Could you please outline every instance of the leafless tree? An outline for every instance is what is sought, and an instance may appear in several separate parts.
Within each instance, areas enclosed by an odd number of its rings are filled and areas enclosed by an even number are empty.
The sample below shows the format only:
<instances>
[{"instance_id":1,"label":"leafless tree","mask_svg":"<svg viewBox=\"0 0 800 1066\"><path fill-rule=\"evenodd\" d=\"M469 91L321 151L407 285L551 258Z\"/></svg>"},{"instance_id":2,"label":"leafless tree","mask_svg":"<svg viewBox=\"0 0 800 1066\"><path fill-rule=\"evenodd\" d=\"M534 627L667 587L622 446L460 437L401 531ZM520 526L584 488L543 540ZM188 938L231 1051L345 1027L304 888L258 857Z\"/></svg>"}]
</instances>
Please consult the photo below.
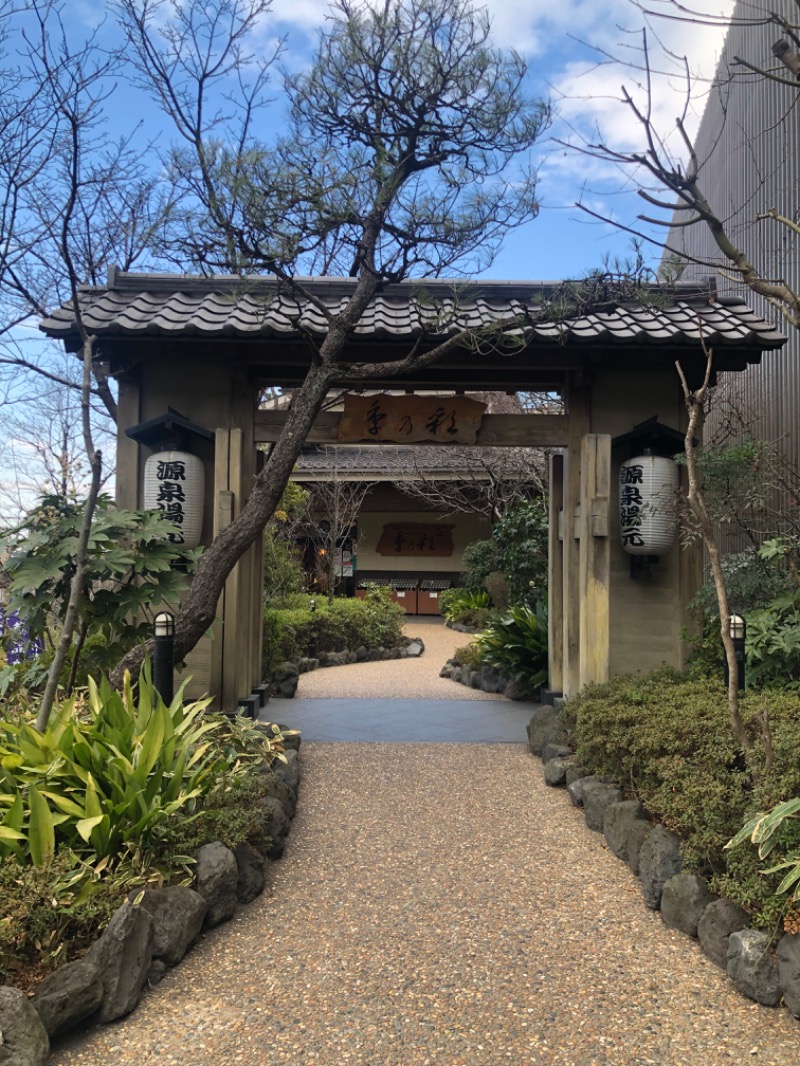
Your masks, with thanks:
<instances>
[{"instance_id":1,"label":"leafless tree","mask_svg":"<svg viewBox=\"0 0 800 1066\"><path fill-rule=\"evenodd\" d=\"M543 449L525 448L501 448L460 446L447 449L447 459L437 462L435 470L429 464L430 449L415 447L393 450L387 454L388 468L393 471L393 482L404 494L446 514L471 513L487 519L492 525L503 517L517 504L546 494L546 455ZM449 460L452 468L448 471L441 470Z\"/></svg>"},{"instance_id":2,"label":"leafless tree","mask_svg":"<svg viewBox=\"0 0 800 1066\"><path fill-rule=\"evenodd\" d=\"M618 147L598 133L596 139L577 136L562 143L600 161L618 166L637 187L638 195L649 207L638 216L638 224L627 225L582 203L584 212L663 249L677 263L688 263L696 270L718 271L762 297L792 329L800 329L800 281L795 267L800 251L797 188L787 186L780 206L762 199L765 176L734 209L719 201L718 190L707 185L708 162L719 144L719 135L704 158L698 155L686 127L694 82L687 59L660 48L657 65L653 58L651 44L658 36L644 29L638 59L632 64L631 81L638 84L643 75L643 91L638 93L634 85L622 86L620 102L641 134L642 149L634 150ZM750 30L755 54L730 56L720 69L710 89L704 85L708 107L719 107L724 117L731 89L750 94L758 83L773 85L780 98L777 122L796 129L800 106L800 11L793 0L764 0L763 4L738 3L731 21L747 42ZM674 131L657 126L653 81L656 65L662 73L665 65L674 72L681 73L685 92L677 101L676 147L669 136ZM653 11L644 2L635 4L649 20L670 19L701 25L718 25L720 20L674 1L666 10ZM700 226L710 235L715 255L696 253L688 231ZM778 258L761 255L762 227L773 226L777 231L770 241L780 249ZM774 27L770 49L766 49L761 31L762 27ZM742 132L742 138L754 138L765 131L760 126ZM662 227L663 240L646 227Z\"/></svg>"},{"instance_id":3,"label":"leafless tree","mask_svg":"<svg viewBox=\"0 0 800 1066\"><path fill-rule=\"evenodd\" d=\"M343 461L341 454L336 448L324 448L320 450L325 458L324 471L319 471L317 480L305 484L309 494L308 505L304 514L302 532L313 548L315 557L315 578L321 590L332 600L341 575L337 571L340 559L348 544L355 553L356 547L354 540L358 517L367 494L374 483L368 480L354 480L351 471Z\"/></svg>"},{"instance_id":4,"label":"leafless tree","mask_svg":"<svg viewBox=\"0 0 800 1066\"><path fill-rule=\"evenodd\" d=\"M55 373L72 383L71 387L56 386L38 375L25 376L24 395L8 405L3 417L4 433L0 449L0 525L16 526L40 495L51 495L72 501L84 499L89 485L89 472L81 427L80 392L81 366L72 355L62 353L49 364ZM114 428L98 409L96 402L93 406L93 434L105 453L108 448L113 454ZM103 483L107 481L112 468L104 465Z\"/></svg>"},{"instance_id":5,"label":"leafless tree","mask_svg":"<svg viewBox=\"0 0 800 1066\"><path fill-rule=\"evenodd\" d=\"M0 72L4 88L0 104L0 372L18 378L33 375L59 387L76 390L74 375L61 373L46 345L20 342L20 325L31 323L71 296L77 283L103 283L109 264L133 264L143 255L171 200L162 176L146 173L141 145L134 146L129 136L116 140L110 136L105 109L121 59L102 50L93 36L77 42L68 37L55 0L35 0L21 9L9 3L0 9ZM92 362L90 390L112 421L116 419L116 401L101 362ZM13 57L7 53L8 35L16 33Z\"/></svg>"},{"instance_id":6,"label":"leafless tree","mask_svg":"<svg viewBox=\"0 0 800 1066\"><path fill-rule=\"evenodd\" d=\"M108 263L122 258L131 262L149 240L150 207L156 202L154 179L147 179L130 142L112 142L104 125L103 108L116 58L103 52L92 38L76 44L68 39L58 7L50 0L34 0L22 10L8 5L0 10L0 25L8 43L12 27L18 35L13 62L6 51L0 60L8 77L0 109L0 341L7 342L0 351L0 366L18 375L22 370L74 390L80 398L80 427L90 481L76 553L75 577L36 721L41 730L48 722L60 674L73 636L87 563L87 548L93 514L103 475L102 456L94 441L92 400L99 397L109 415L115 418L116 406L108 380L95 359L95 339L84 322L77 294L82 281L97 281ZM79 380L43 363L20 346L19 328L66 298L72 299L81 347Z\"/></svg>"}]
</instances>

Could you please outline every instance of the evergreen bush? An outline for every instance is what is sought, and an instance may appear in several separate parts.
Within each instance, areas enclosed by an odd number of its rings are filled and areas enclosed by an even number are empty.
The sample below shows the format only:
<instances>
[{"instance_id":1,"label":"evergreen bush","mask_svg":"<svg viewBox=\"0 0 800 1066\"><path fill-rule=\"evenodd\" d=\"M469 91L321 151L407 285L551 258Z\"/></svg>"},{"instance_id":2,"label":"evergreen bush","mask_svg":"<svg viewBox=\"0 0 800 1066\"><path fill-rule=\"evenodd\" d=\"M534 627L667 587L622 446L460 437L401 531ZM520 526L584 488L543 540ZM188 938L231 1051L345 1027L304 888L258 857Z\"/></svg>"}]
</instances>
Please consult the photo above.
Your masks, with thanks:
<instances>
[{"instance_id":1,"label":"evergreen bush","mask_svg":"<svg viewBox=\"0 0 800 1066\"><path fill-rule=\"evenodd\" d=\"M754 745L747 762L731 734L725 690L721 679L695 678L667 670L648 675L618 677L605 684L590 686L565 704L565 714L576 748L578 762L590 773L609 776L642 802L652 816L682 837L685 866L707 878L712 889L742 905L752 916L754 924L772 930L787 916L793 917L785 896L778 893L780 874L764 875L756 849L742 845L726 850L725 845L754 814L800 794L800 696L790 691L748 692L742 696L741 711ZM776 862L800 847L800 822L786 823L774 858ZM772 768L766 770L764 741L758 719L767 710L774 752Z\"/></svg>"},{"instance_id":2,"label":"evergreen bush","mask_svg":"<svg viewBox=\"0 0 800 1066\"><path fill-rule=\"evenodd\" d=\"M279 663L286 661L294 662L303 657L314 657L320 653L356 649L363 646L368 649L399 646L402 641L402 627L406 620L405 612L399 604L391 603L389 589L376 588L368 590L364 599L335 598L330 604L321 598L316 599L316 608L313 612L307 606L283 609L267 608L264 615L263 667L265 677L269 675Z\"/></svg>"}]
</instances>

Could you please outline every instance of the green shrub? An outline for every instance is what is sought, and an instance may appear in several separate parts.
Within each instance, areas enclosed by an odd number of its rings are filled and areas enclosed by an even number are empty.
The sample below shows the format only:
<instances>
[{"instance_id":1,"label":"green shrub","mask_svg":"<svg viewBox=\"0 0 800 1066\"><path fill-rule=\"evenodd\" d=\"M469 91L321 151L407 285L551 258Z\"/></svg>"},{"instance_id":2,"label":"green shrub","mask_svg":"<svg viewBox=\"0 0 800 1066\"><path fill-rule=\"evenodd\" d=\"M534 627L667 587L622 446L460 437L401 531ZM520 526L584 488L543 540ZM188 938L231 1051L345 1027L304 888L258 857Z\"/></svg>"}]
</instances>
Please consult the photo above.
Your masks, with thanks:
<instances>
[{"instance_id":1,"label":"green shrub","mask_svg":"<svg viewBox=\"0 0 800 1066\"><path fill-rule=\"evenodd\" d=\"M548 564L548 518L546 502L542 498L526 503L520 504L511 510L493 529L493 540L497 547L497 565L492 569L499 569L508 579L511 605L525 605L531 602L531 585L535 586L540 597L547 586Z\"/></svg>"},{"instance_id":2,"label":"green shrub","mask_svg":"<svg viewBox=\"0 0 800 1066\"><path fill-rule=\"evenodd\" d=\"M484 588L484 581L490 574L498 569L498 551L497 544L494 539L472 542L464 550L462 558L462 576L463 586L468 589L477 591Z\"/></svg>"},{"instance_id":3,"label":"green shrub","mask_svg":"<svg viewBox=\"0 0 800 1066\"><path fill-rule=\"evenodd\" d=\"M455 588L442 590L439 597L439 606L441 614L448 622L465 625L476 625L474 619L477 611L488 613L490 606L490 595L485 589Z\"/></svg>"},{"instance_id":4,"label":"green shrub","mask_svg":"<svg viewBox=\"0 0 800 1066\"><path fill-rule=\"evenodd\" d=\"M296 661L301 657L312 657L320 653L365 647L369 649L399 645L402 640L402 627L406 620L405 612L400 605L391 602L389 590L384 588L369 589L364 599L335 599L330 603L320 598L316 599L316 608L313 612L307 606L287 609L266 608L264 619L263 667L265 676L269 675L280 662Z\"/></svg>"},{"instance_id":5,"label":"green shrub","mask_svg":"<svg viewBox=\"0 0 800 1066\"><path fill-rule=\"evenodd\" d=\"M45 733L34 729L24 708L0 717L0 975L9 976L23 969L30 979L71 957L92 939L131 889L145 885L189 881L193 850L217 838L233 846L255 831L254 811L261 767L281 757L283 733L268 733L251 722L206 714L204 701L184 706L182 690L168 707L156 696L146 672L141 676L136 699L128 681L121 693L90 683L88 700L75 697L56 708Z\"/></svg>"},{"instance_id":6,"label":"green shrub","mask_svg":"<svg viewBox=\"0 0 800 1066\"><path fill-rule=\"evenodd\" d=\"M505 676L534 688L544 683L548 676L548 632L546 610L540 605L535 611L528 606L511 607L507 614L490 622L485 631L478 636L475 642L482 661L496 669Z\"/></svg>"},{"instance_id":7,"label":"green shrub","mask_svg":"<svg viewBox=\"0 0 800 1066\"><path fill-rule=\"evenodd\" d=\"M779 602L789 592L797 590L789 572L771 562L769 542L760 551L750 550L724 557L721 561L731 610L746 616L748 627L748 659L753 664L748 669L748 686L783 684L785 673L781 659L783 638L792 626ZM682 633L691 648L690 670L696 675L721 676L723 668L723 654L716 591L712 581L702 586L689 605L689 612L699 625L699 634ZM791 651L791 637L788 642Z\"/></svg>"},{"instance_id":8,"label":"green shrub","mask_svg":"<svg viewBox=\"0 0 800 1066\"><path fill-rule=\"evenodd\" d=\"M151 636L153 606L178 599L202 549L181 549L169 540L175 528L160 511L129 511L117 508L108 496L99 496L88 543L88 568L78 604L78 625L70 654L70 661L81 654L79 632L104 638L87 646L95 651L94 667L108 668L138 641ZM66 609L75 570L75 556L84 505L56 496L45 496L25 517L21 525L0 536L0 556L7 555L3 568L8 581L7 610L20 612L33 638L51 638L52 627L59 624ZM15 668L0 669L0 692L13 691L13 684L32 688L45 682L47 657L41 657Z\"/></svg>"},{"instance_id":9,"label":"green shrub","mask_svg":"<svg viewBox=\"0 0 800 1066\"><path fill-rule=\"evenodd\" d=\"M747 618L746 656L747 660L747 684L755 688L774 687L800 688L800 590L795 589L773 600L764 608L750 612Z\"/></svg>"},{"instance_id":10,"label":"green shrub","mask_svg":"<svg viewBox=\"0 0 800 1066\"><path fill-rule=\"evenodd\" d=\"M87 894L81 865L73 854L65 852L55 856L46 866L23 865L12 861L0 862L0 978L28 991L47 973L82 953L94 940L126 897L132 883L123 878L108 875L93 882L93 891Z\"/></svg>"},{"instance_id":11,"label":"green shrub","mask_svg":"<svg viewBox=\"0 0 800 1066\"><path fill-rule=\"evenodd\" d=\"M510 595L508 579L499 571L493 571L484 579L484 586L489 594L493 607L498 611L503 612L507 611L510 605Z\"/></svg>"},{"instance_id":12,"label":"green shrub","mask_svg":"<svg viewBox=\"0 0 800 1066\"><path fill-rule=\"evenodd\" d=\"M144 673L135 699L129 678L120 694L103 681L99 687L90 681L88 701L68 700L57 709L43 734L25 721L0 720L0 856L44 867L57 851L69 850L91 862L104 861L108 866L133 849L153 847L167 822L191 818L197 809L197 799L213 789L220 778L231 782L246 774L258 757L255 746L261 744L261 754L269 756L269 743L254 734L252 750L232 751L229 728L224 718L204 715L208 700L184 705L182 688L167 708Z\"/></svg>"},{"instance_id":13,"label":"green shrub","mask_svg":"<svg viewBox=\"0 0 800 1066\"><path fill-rule=\"evenodd\" d=\"M800 794L800 698L792 692L748 693L742 696L742 713L753 740L751 766L764 766L764 743L756 717L768 710L775 758L771 771L752 775L731 733L725 689L720 679L688 678L671 670L639 677L618 677L603 685L590 686L564 706L579 761L589 772L613 778L643 803L653 816L682 837L685 865L707 878L714 890L746 907L760 927L774 928L787 908L787 898L776 894L780 875L763 876L756 850L742 846L725 851L725 845L757 811L769 809L778 802ZM800 844L797 824L786 826L776 862Z\"/></svg>"},{"instance_id":14,"label":"green shrub","mask_svg":"<svg viewBox=\"0 0 800 1066\"><path fill-rule=\"evenodd\" d=\"M475 642L460 647L455 650L453 657L457 665L461 666L468 665L477 665L482 661L479 649Z\"/></svg>"}]
</instances>

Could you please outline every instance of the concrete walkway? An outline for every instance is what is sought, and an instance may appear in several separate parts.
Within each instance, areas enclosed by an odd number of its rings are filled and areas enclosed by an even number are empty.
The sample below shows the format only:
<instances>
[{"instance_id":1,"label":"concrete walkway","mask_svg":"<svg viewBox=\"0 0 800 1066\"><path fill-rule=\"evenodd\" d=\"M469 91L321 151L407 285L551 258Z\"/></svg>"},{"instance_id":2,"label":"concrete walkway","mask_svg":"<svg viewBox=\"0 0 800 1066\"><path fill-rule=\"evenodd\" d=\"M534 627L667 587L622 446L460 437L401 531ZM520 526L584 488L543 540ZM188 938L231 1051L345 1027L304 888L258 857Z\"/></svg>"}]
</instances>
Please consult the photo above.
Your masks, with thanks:
<instances>
[{"instance_id":1,"label":"concrete walkway","mask_svg":"<svg viewBox=\"0 0 800 1066\"><path fill-rule=\"evenodd\" d=\"M325 741L348 742L358 741L415 743L419 742L492 743L525 742L525 729L535 704L496 700L489 701L401 699L296 699L272 699L262 713L262 719L284 723L300 730L305 742Z\"/></svg>"}]
</instances>

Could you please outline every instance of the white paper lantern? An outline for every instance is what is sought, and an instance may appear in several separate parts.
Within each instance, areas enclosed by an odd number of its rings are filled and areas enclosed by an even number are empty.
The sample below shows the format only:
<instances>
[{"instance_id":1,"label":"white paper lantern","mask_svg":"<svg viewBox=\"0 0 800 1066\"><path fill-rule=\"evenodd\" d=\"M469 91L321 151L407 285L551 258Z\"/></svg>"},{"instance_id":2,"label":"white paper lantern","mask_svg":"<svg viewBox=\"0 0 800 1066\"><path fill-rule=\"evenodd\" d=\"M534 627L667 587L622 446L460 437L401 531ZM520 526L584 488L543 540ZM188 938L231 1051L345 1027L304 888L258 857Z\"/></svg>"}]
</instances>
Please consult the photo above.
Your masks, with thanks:
<instances>
[{"instance_id":1,"label":"white paper lantern","mask_svg":"<svg viewBox=\"0 0 800 1066\"><path fill-rule=\"evenodd\" d=\"M172 542L183 547L194 548L200 543L203 515L204 469L202 460L195 455L182 451L169 450L150 455L145 465L144 488L144 505L146 509L161 509L174 523L175 531L168 536Z\"/></svg>"},{"instance_id":2,"label":"white paper lantern","mask_svg":"<svg viewBox=\"0 0 800 1066\"><path fill-rule=\"evenodd\" d=\"M676 497L679 481L678 468L672 460L660 456L643 455L624 461L620 470L620 519L622 548L633 555L659 555L668 551L674 544L677 530L676 511Z\"/></svg>"}]
</instances>

